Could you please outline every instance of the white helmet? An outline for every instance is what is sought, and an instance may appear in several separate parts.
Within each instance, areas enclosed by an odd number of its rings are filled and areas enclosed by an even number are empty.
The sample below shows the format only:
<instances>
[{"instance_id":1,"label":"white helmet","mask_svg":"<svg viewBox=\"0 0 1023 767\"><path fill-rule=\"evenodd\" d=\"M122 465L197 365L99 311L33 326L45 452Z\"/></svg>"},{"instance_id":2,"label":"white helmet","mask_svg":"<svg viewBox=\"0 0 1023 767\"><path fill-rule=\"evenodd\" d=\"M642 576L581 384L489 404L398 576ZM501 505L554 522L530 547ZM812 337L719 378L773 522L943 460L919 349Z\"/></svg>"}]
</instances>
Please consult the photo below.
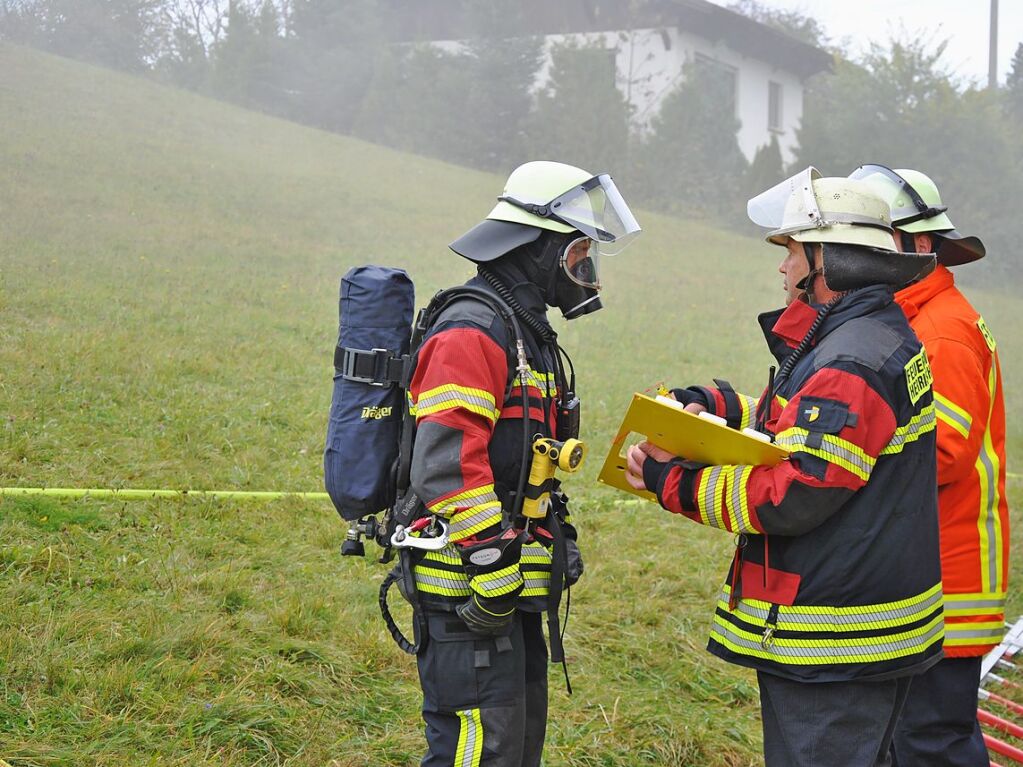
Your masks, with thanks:
<instances>
[{"instance_id":1,"label":"white helmet","mask_svg":"<svg viewBox=\"0 0 1023 767\"><path fill-rule=\"evenodd\" d=\"M766 236L767 241L784 247L789 239L804 243L823 243L824 273L825 284L832 290L840 292L874 284L887 284L900 287L924 276L934 268L934 254L901 253L896 246L891 223L891 211L887 203L866 182L842 177L822 177L818 170L811 166L748 201L747 212L754 223L771 229ZM815 267L809 254L811 274Z\"/></svg>"}]
</instances>

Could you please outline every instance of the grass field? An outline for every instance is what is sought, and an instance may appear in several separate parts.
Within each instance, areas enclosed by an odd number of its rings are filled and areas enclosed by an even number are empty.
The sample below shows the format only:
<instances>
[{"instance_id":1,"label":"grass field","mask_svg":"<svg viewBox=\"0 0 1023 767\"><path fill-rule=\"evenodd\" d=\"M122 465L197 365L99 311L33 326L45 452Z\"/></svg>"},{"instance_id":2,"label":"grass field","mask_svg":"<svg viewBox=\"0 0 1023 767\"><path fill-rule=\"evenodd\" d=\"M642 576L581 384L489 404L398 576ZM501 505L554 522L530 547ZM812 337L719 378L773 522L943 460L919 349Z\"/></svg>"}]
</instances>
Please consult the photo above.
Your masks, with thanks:
<instances>
[{"instance_id":1,"label":"grass field","mask_svg":"<svg viewBox=\"0 0 1023 767\"><path fill-rule=\"evenodd\" d=\"M488 211L502 179L293 125L116 74L17 48L0 46L0 485L320 490L322 443L330 394L338 278L349 266L369 262L404 266L417 282L421 305L437 288L465 279L471 270L445 246ZM369 767L417 764L422 741L414 663L394 647L376 613L376 588L385 570L371 560L340 560L344 528L330 506L295 503L114 502L7 499L0 504L0 757L13 765L323 765ZM646 234L608 268L605 312L563 327L562 340L580 372L585 434L595 458L568 483L587 558L587 576L574 592L566 644L576 695L567 697L554 668L547 763L550 767L731 766L758 763L759 729L755 678L704 653L711 606L729 557L730 540L595 485L596 468L630 394L664 381L687 385L726 373L740 390L760 390L769 360L752 317L782 298L777 250L694 223L640 213ZM1023 360L1017 285L1000 293L970 292L1002 346L1013 459L1020 456ZM1019 615L1023 600L1014 592L1009 613Z\"/></svg>"}]
</instances>

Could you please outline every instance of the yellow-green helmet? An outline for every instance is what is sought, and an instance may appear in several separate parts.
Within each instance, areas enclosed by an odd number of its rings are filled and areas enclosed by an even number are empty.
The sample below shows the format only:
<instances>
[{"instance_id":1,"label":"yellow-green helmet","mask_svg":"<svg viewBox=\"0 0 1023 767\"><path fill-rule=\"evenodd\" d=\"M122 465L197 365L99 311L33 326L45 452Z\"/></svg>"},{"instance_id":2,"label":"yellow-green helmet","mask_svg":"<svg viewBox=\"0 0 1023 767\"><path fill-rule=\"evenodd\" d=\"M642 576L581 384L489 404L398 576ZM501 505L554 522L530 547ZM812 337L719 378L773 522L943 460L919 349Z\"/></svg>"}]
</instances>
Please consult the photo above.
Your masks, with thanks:
<instances>
[{"instance_id":1,"label":"yellow-green helmet","mask_svg":"<svg viewBox=\"0 0 1023 767\"><path fill-rule=\"evenodd\" d=\"M619 252L641 231L638 223L609 175L605 174L594 175L575 166L557 162L533 161L517 167L509 177L495 207L491 210L486 219L450 245L456 253L478 263L491 261L538 237L541 229L566 234L576 231L595 240L602 254L611 255Z\"/></svg>"},{"instance_id":2,"label":"yellow-green helmet","mask_svg":"<svg viewBox=\"0 0 1023 767\"><path fill-rule=\"evenodd\" d=\"M939 235L935 244L939 263L952 266L974 261L984 257L986 250L980 239L974 236L966 236L957 231L948 216L935 183L930 177L919 171L911 169L892 169L879 164L868 164L858 167L849 177L864 181L890 205L893 226L898 230L912 234L925 233Z\"/></svg>"}]
</instances>

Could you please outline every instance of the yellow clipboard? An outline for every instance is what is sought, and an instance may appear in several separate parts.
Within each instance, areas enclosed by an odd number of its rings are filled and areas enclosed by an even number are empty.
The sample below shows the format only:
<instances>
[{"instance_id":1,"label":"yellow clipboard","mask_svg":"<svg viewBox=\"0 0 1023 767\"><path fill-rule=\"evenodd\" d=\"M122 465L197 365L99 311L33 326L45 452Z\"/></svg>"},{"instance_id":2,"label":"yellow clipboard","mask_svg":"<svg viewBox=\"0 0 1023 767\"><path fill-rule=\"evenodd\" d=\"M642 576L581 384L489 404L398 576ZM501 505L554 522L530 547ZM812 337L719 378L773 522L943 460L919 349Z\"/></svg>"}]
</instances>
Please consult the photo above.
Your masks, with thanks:
<instances>
[{"instance_id":1,"label":"yellow clipboard","mask_svg":"<svg viewBox=\"0 0 1023 767\"><path fill-rule=\"evenodd\" d=\"M629 485L625 477L626 459L621 451L629 434L639 434L656 446L689 460L710 465L734 464L743 465L774 465L788 457L788 451L778 445L763 441L719 423L683 410L677 406L637 393L633 398L598 476L598 481L656 503L656 496L648 491L637 491Z\"/></svg>"}]
</instances>

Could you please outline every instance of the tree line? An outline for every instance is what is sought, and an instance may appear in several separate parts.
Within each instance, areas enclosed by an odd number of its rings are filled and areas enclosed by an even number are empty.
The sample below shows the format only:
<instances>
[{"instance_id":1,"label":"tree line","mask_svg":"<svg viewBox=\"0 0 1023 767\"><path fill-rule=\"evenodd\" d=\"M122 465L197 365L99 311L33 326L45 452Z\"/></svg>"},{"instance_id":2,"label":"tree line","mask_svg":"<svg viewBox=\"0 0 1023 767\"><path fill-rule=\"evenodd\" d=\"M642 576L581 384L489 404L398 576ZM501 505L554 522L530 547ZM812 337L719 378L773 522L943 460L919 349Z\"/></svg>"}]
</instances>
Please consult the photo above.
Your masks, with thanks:
<instances>
[{"instance_id":1,"label":"tree line","mask_svg":"<svg viewBox=\"0 0 1023 767\"><path fill-rule=\"evenodd\" d=\"M945 65L942 41L898 38L855 57L827 38L818 22L802 13L770 9L758 0L736 0L733 9L834 53L834 68L807 81L794 161L786 168L776 138L749 162L738 147L739 121L710 74L693 62L645 130L633 128L628 102L607 72L604 48L569 42L546 48L543 39L505 35L516 6L479 0L451 0L471 23L472 35L446 47L394 39L394 20L403 5L397 0L0 0L0 38L126 71L146 74L168 83L310 125L469 166L504 173L526 158L555 158L594 170L612 170L629 196L647 207L743 227L744 199L811 163L827 175L846 174L865 161L924 170L936 180L959 227L982 236L995 255L983 272L1003 276L1023 261L1016 253L1012 222L1023 173L1023 42L1018 47L1006 85L993 91L963 82ZM547 82L537 90L537 71L549 66Z\"/></svg>"}]
</instances>

